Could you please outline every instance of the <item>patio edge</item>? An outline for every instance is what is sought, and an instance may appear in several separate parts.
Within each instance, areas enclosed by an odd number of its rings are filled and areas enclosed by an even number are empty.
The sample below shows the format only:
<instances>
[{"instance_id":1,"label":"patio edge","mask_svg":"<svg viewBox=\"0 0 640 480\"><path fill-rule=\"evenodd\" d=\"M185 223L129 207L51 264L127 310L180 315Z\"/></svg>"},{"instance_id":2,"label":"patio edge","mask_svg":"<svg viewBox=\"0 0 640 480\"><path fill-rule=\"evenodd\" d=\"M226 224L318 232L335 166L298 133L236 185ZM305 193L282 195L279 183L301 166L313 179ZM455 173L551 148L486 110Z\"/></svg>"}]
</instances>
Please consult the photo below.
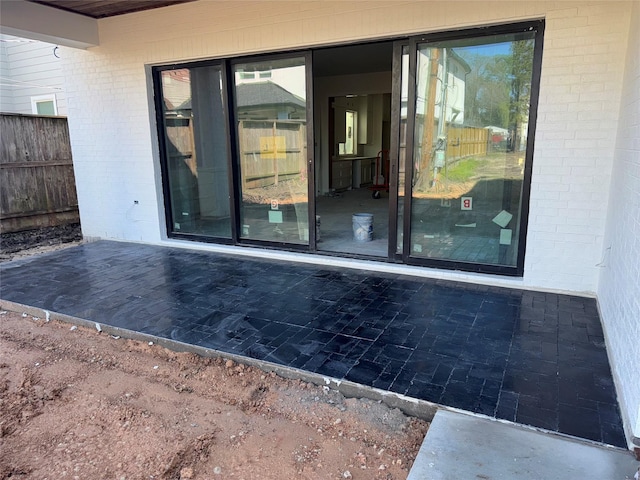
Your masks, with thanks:
<instances>
[{"instance_id":1,"label":"patio edge","mask_svg":"<svg viewBox=\"0 0 640 480\"><path fill-rule=\"evenodd\" d=\"M210 358L222 357L244 365L253 366L267 373L273 372L282 377L293 380L300 380L337 391L347 398L364 398L382 403L391 408L397 408L405 414L414 417L431 422L437 411L442 406L430 402L383 390L349 381L277 364L270 362L168 339L151 334L143 333L80 318L65 314L6 300L0 299L0 309L24 314L49 321L54 320L73 325L94 329L105 334L138 341L150 342L176 352L187 352Z\"/></svg>"}]
</instances>

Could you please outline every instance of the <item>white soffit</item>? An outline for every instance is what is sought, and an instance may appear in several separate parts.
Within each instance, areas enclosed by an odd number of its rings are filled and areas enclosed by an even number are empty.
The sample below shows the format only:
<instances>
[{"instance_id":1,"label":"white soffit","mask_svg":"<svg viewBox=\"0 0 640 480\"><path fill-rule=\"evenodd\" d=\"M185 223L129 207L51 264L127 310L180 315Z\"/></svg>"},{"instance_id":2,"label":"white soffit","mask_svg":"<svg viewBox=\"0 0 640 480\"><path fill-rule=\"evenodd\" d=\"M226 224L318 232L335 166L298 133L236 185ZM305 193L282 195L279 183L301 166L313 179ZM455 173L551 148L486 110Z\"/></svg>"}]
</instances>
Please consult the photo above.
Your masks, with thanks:
<instances>
[{"instance_id":1,"label":"white soffit","mask_svg":"<svg viewBox=\"0 0 640 480\"><path fill-rule=\"evenodd\" d=\"M21 0L1 0L0 5L0 29L2 33L75 48L85 49L99 45L98 25L96 19Z\"/></svg>"}]
</instances>

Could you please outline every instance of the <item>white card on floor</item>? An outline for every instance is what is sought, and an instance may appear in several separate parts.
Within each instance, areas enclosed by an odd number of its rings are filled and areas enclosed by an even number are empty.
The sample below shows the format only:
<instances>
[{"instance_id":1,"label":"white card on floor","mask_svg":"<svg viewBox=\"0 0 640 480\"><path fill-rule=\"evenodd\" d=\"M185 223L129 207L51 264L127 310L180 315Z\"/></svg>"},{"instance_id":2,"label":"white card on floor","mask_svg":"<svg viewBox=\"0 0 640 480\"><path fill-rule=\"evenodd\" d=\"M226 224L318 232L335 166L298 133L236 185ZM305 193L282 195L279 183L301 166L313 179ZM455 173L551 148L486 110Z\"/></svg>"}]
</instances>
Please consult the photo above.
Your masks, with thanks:
<instances>
[{"instance_id":1,"label":"white card on floor","mask_svg":"<svg viewBox=\"0 0 640 480\"><path fill-rule=\"evenodd\" d=\"M269 217L269 222L272 223L283 223L283 215L282 211L272 210L268 211Z\"/></svg>"},{"instance_id":2,"label":"white card on floor","mask_svg":"<svg viewBox=\"0 0 640 480\"><path fill-rule=\"evenodd\" d=\"M506 227L513 217L513 215L505 210L502 210L501 212L492 219L492 221L504 229Z\"/></svg>"},{"instance_id":3,"label":"white card on floor","mask_svg":"<svg viewBox=\"0 0 640 480\"><path fill-rule=\"evenodd\" d=\"M512 230L510 229L501 229L500 234L500 239L499 243L502 245L510 245L512 240Z\"/></svg>"}]
</instances>

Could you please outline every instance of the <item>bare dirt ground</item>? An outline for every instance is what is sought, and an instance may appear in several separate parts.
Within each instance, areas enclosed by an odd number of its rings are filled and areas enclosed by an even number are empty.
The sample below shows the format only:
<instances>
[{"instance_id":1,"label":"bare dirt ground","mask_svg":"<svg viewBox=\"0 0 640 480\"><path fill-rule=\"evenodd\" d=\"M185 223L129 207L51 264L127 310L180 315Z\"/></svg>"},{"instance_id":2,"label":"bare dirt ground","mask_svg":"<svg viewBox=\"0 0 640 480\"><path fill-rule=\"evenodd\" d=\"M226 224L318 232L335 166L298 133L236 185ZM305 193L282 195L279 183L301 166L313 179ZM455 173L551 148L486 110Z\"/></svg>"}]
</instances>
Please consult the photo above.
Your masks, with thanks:
<instances>
[{"instance_id":1,"label":"bare dirt ground","mask_svg":"<svg viewBox=\"0 0 640 480\"><path fill-rule=\"evenodd\" d=\"M15 259L55 250L79 244L82 240L82 236L80 224L72 224L53 227L48 227L25 231L8 233L4 232L0 233L0 262L9 261Z\"/></svg>"},{"instance_id":2,"label":"bare dirt ground","mask_svg":"<svg viewBox=\"0 0 640 480\"><path fill-rule=\"evenodd\" d=\"M428 428L428 422L409 417L378 402L362 399L346 399L338 392L296 380L291 380L222 358L206 358L191 354L173 352L156 345L115 337L93 330L6 311L0 312L0 479L274 479L405 479Z\"/></svg>"},{"instance_id":3,"label":"bare dirt ground","mask_svg":"<svg viewBox=\"0 0 640 480\"><path fill-rule=\"evenodd\" d=\"M9 311L0 315L0 478L75 479L295 479L405 479L428 426L425 422L410 418L377 402L344 398L337 392L299 381L290 380L227 360L173 352L155 345L124 339L54 321L49 322Z\"/></svg>"},{"instance_id":4,"label":"bare dirt ground","mask_svg":"<svg viewBox=\"0 0 640 480\"><path fill-rule=\"evenodd\" d=\"M508 152L510 153L493 154L489 154L483 157L476 157L484 162L478 175L474 175L465 180L447 180L442 172L438 176L438 182L433 186L418 185L414 190L412 194L414 198L433 199L457 199L472 191L478 183L483 180L515 180L522 179L524 172L523 168L524 152Z\"/></svg>"}]
</instances>

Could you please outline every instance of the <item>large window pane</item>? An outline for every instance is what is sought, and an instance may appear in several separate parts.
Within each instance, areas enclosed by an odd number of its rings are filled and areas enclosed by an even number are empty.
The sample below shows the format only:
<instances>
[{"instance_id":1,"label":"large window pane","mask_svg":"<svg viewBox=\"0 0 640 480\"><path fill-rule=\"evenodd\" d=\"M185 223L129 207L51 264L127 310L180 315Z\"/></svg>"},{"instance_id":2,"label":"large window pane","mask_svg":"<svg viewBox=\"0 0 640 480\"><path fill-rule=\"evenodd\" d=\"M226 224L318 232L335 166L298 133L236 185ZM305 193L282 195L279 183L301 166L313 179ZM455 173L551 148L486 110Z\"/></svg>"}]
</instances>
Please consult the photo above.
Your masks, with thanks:
<instances>
[{"instance_id":1,"label":"large window pane","mask_svg":"<svg viewBox=\"0 0 640 480\"><path fill-rule=\"evenodd\" d=\"M237 128L238 132L239 188L240 194L241 238L288 243L309 244L308 215L306 87L304 58L290 58L238 64L234 67Z\"/></svg>"},{"instance_id":2,"label":"large window pane","mask_svg":"<svg viewBox=\"0 0 640 480\"><path fill-rule=\"evenodd\" d=\"M409 46L402 46L401 73L401 89L399 128L398 173L398 191L397 214L397 230L396 253L403 253L404 233L404 214L405 192L406 163L407 151L407 121L408 117L409 75Z\"/></svg>"},{"instance_id":3,"label":"large window pane","mask_svg":"<svg viewBox=\"0 0 640 480\"><path fill-rule=\"evenodd\" d=\"M416 113L414 137L411 227L411 256L418 257L516 267L517 261L532 76L534 32L527 33L418 44L416 84Z\"/></svg>"},{"instance_id":4,"label":"large window pane","mask_svg":"<svg viewBox=\"0 0 640 480\"><path fill-rule=\"evenodd\" d=\"M165 144L166 148L165 157L169 191L171 228L172 232L227 238L231 238L230 207L228 181L228 159L227 138L222 100L221 69L214 66L161 71L161 84L163 103Z\"/></svg>"}]
</instances>

